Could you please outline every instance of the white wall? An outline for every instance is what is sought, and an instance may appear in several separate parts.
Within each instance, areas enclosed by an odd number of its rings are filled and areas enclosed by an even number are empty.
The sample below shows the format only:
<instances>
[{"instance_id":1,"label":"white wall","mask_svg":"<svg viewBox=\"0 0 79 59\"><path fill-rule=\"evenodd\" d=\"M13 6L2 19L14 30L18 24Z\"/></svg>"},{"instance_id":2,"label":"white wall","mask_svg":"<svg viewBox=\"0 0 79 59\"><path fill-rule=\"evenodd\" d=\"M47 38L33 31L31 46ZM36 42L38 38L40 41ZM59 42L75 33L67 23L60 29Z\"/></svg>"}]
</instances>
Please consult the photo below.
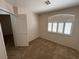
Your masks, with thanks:
<instances>
[{"instance_id":1,"label":"white wall","mask_svg":"<svg viewBox=\"0 0 79 59\"><path fill-rule=\"evenodd\" d=\"M72 7L74 8L65 9L53 12L42 14L40 16L40 37L53 41L63 45L71 47L75 49L79 50L79 7ZM48 17L55 15L57 14L71 14L75 15L75 21L73 31L72 36L67 36L58 34L52 33L47 32L48 21Z\"/></svg>"},{"instance_id":2,"label":"white wall","mask_svg":"<svg viewBox=\"0 0 79 59\"><path fill-rule=\"evenodd\" d=\"M14 36L15 47L16 46L28 46L30 41L37 38L38 36L39 38L39 24L38 15L37 15L33 13L31 13L33 12L29 10L24 8L19 8L18 5L15 9L15 13L17 11L16 15L11 15L12 28ZM26 26L26 27L25 28L25 26ZM26 30L26 31L25 32L25 30Z\"/></svg>"},{"instance_id":3,"label":"white wall","mask_svg":"<svg viewBox=\"0 0 79 59\"><path fill-rule=\"evenodd\" d=\"M31 13L28 15L27 22L27 29L28 37L29 41L36 39L38 36L39 38L39 22L38 15L34 14L35 13Z\"/></svg>"},{"instance_id":4,"label":"white wall","mask_svg":"<svg viewBox=\"0 0 79 59\"><path fill-rule=\"evenodd\" d=\"M1 27L1 23L0 25L0 59L7 59L7 56L5 46L3 36Z\"/></svg>"},{"instance_id":5,"label":"white wall","mask_svg":"<svg viewBox=\"0 0 79 59\"><path fill-rule=\"evenodd\" d=\"M14 36L15 46L28 46L27 37L27 28L26 24L27 26L26 22L27 24L26 19L26 15L22 14L20 14L16 16L12 15L11 14L11 19L13 31Z\"/></svg>"},{"instance_id":6,"label":"white wall","mask_svg":"<svg viewBox=\"0 0 79 59\"><path fill-rule=\"evenodd\" d=\"M26 21L27 19L27 26L26 24L27 28L27 38L28 42L32 40L37 38L38 36L39 38L39 24L38 15L33 13L33 12L28 9L22 8L18 8L18 14L25 14L27 18Z\"/></svg>"}]
</instances>

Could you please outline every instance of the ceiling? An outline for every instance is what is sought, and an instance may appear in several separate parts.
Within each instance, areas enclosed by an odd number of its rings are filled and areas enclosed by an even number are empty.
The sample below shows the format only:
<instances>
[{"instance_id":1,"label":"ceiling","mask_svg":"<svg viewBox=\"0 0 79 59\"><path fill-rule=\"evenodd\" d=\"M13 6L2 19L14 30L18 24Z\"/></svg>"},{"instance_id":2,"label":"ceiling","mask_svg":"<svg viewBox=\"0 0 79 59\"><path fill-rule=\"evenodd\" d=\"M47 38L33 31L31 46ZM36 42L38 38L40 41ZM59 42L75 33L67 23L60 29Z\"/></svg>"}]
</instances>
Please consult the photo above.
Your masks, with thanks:
<instances>
[{"instance_id":1,"label":"ceiling","mask_svg":"<svg viewBox=\"0 0 79 59\"><path fill-rule=\"evenodd\" d=\"M46 1L48 0L13 0L14 1L10 0L5 0L12 4L17 5L19 7L25 8L29 8L31 10L36 13L40 13L45 12L57 10L65 8L69 8L70 7L79 5L79 0L49 0L51 3L50 5L46 5L45 2ZM17 3L16 4L16 2L17 2Z\"/></svg>"}]
</instances>

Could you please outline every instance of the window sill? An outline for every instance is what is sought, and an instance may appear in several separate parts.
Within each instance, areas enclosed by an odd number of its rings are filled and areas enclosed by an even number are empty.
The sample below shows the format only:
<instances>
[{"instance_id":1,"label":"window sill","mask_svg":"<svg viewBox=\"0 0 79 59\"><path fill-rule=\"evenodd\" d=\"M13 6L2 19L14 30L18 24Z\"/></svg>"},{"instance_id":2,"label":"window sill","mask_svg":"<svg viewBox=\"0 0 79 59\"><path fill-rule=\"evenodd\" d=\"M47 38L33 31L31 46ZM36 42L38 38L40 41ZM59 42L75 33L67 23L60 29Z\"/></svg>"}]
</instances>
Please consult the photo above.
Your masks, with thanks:
<instances>
[{"instance_id":1,"label":"window sill","mask_svg":"<svg viewBox=\"0 0 79 59\"><path fill-rule=\"evenodd\" d=\"M53 34L60 35L68 37L72 37L71 33L70 35L62 33L51 32L47 32Z\"/></svg>"}]
</instances>

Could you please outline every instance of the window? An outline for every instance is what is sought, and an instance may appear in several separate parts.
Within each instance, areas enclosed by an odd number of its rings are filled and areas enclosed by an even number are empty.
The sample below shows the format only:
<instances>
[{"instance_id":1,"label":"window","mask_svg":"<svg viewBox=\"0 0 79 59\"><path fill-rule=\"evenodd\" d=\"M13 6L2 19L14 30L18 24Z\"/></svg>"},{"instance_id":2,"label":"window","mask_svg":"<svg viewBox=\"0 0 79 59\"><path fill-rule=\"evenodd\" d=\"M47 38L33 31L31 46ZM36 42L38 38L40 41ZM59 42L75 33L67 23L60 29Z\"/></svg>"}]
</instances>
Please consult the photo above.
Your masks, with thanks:
<instances>
[{"instance_id":1,"label":"window","mask_svg":"<svg viewBox=\"0 0 79 59\"><path fill-rule=\"evenodd\" d=\"M53 22L52 31L53 32L57 32L57 22L55 22L54 24Z\"/></svg>"},{"instance_id":2,"label":"window","mask_svg":"<svg viewBox=\"0 0 79 59\"><path fill-rule=\"evenodd\" d=\"M64 23L58 23L58 33L63 33L63 31Z\"/></svg>"},{"instance_id":3,"label":"window","mask_svg":"<svg viewBox=\"0 0 79 59\"><path fill-rule=\"evenodd\" d=\"M50 32L62 34L71 35L72 31L71 33L72 29L72 26L74 22L75 18L75 15L71 14L55 14L57 15L50 16L48 19L48 32Z\"/></svg>"},{"instance_id":4,"label":"window","mask_svg":"<svg viewBox=\"0 0 79 59\"><path fill-rule=\"evenodd\" d=\"M54 22L52 23L48 23L48 32L52 32L64 34L69 34L67 35L71 34L71 30L72 24L71 22L67 23L69 22Z\"/></svg>"},{"instance_id":5,"label":"window","mask_svg":"<svg viewBox=\"0 0 79 59\"><path fill-rule=\"evenodd\" d=\"M52 26L52 23L48 23L48 31L51 32L52 28L51 30Z\"/></svg>"},{"instance_id":6,"label":"window","mask_svg":"<svg viewBox=\"0 0 79 59\"><path fill-rule=\"evenodd\" d=\"M71 32L72 23L65 23L64 35L65 34L70 34Z\"/></svg>"}]
</instances>

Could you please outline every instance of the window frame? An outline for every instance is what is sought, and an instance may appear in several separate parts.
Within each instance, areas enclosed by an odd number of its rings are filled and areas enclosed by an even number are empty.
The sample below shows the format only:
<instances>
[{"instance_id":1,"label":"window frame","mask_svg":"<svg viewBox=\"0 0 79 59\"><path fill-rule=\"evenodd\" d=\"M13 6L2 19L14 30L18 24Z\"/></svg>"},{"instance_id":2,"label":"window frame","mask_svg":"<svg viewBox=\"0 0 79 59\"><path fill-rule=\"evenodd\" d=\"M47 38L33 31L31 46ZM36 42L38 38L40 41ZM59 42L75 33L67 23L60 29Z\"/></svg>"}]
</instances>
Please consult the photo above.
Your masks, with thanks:
<instances>
[{"instance_id":1,"label":"window frame","mask_svg":"<svg viewBox=\"0 0 79 59\"><path fill-rule=\"evenodd\" d=\"M65 23L69 23L67 22L56 22L57 23L57 31L55 32L52 31L53 27L53 23L55 23L55 22L51 22L52 24L51 31L49 32L47 29L48 33L51 33L56 34L68 36L72 36L72 29L73 31L72 27L73 29L73 24L75 23L71 22L72 24L70 34L66 34L64 33L65 27ZM60 23L64 23L63 28L63 32L61 33L58 32L58 24ZM48 23L49 23L49 22L48 21Z\"/></svg>"},{"instance_id":2,"label":"window frame","mask_svg":"<svg viewBox=\"0 0 79 59\"><path fill-rule=\"evenodd\" d=\"M50 33L54 33L61 34L66 36L72 36L74 28L74 26L75 22L74 24L75 19L75 15L71 14L58 14L48 17L48 23L51 22L51 23L55 22L59 23L60 22L64 22L63 33L54 32L50 32ZM69 34L64 34L65 24L67 22L71 22L72 24L71 29L71 33L68 35ZM58 30L58 23L57 25L57 32ZM48 27L47 26L47 28L48 28ZM47 31L48 33L48 30Z\"/></svg>"}]
</instances>

